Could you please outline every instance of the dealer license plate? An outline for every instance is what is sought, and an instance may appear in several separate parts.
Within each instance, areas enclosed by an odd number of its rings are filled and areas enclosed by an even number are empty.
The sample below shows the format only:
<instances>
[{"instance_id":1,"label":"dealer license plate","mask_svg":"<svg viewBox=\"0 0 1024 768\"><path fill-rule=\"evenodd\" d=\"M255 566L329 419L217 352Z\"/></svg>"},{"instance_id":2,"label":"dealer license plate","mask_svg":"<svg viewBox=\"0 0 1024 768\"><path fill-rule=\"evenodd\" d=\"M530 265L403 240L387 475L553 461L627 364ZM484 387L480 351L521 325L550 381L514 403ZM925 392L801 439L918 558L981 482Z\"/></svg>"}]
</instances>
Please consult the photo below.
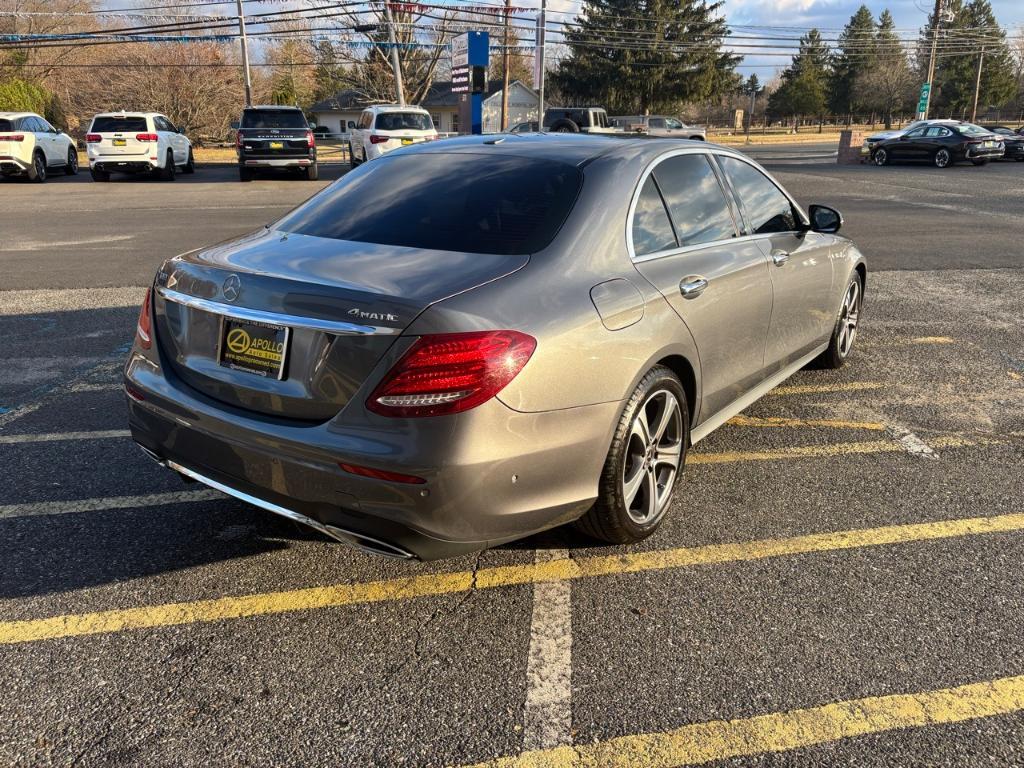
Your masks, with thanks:
<instances>
[{"instance_id":1,"label":"dealer license plate","mask_svg":"<svg viewBox=\"0 0 1024 768\"><path fill-rule=\"evenodd\" d=\"M402 145L409 145L413 144L413 139L407 138L401 140Z\"/></svg>"},{"instance_id":2,"label":"dealer license plate","mask_svg":"<svg viewBox=\"0 0 1024 768\"><path fill-rule=\"evenodd\" d=\"M277 141L272 141L269 148L278 150L283 149L284 145L283 142Z\"/></svg>"},{"instance_id":3,"label":"dealer license plate","mask_svg":"<svg viewBox=\"0 0 1024 768\"><path fill-rule=\"evenodd\" d=\"M120 138L121 139L116 138L112 139L112 146L126 146L126 139Z\"/></svg>"},{"instance_id":4,"label":"dealer license plate","mask_svg":"<svg viewBox=\"0 0 1024 768\"><path fill-rule=\"evenodd\" d=\"M247 321L225 318L223 324L220 351L220 364L225 367L279 380L284 378L285 366L290 328L252 321Z\"/></svg>"}]
</instances>

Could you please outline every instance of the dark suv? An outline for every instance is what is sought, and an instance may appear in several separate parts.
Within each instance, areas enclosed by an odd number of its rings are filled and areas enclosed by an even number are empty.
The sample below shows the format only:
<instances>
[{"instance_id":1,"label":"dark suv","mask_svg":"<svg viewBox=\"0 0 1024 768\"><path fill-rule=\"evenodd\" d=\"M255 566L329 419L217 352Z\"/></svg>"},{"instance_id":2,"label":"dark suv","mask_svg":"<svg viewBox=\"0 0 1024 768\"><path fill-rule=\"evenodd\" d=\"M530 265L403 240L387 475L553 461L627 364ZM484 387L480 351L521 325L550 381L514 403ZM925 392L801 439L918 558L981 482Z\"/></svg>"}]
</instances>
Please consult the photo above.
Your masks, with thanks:
<instances>
[{"instance_id":1,"label":"dark suv","mask_svg":"<svg viewBox=\"0 0 1024 768\"><path fill-rule=\"evenodd\" d=\"M231 125L236 129L236 148L239 166L239 177L242 182L251 180L255 171L262 168L277 168L298 169L308 180L316 180L318 176L317 156L315 138L300 108L286 106L253 106L244 108L240 122Z\"/></svg>"}]
</instances>

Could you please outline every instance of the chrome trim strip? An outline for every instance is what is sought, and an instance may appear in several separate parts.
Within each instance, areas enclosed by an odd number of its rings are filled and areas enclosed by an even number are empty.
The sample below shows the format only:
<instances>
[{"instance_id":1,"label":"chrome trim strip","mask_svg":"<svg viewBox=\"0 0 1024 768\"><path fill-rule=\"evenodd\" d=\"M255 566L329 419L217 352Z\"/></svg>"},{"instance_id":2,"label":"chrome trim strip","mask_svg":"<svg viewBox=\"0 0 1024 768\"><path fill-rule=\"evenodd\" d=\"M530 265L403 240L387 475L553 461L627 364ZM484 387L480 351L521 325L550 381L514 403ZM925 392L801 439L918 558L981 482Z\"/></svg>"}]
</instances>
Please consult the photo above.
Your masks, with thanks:
<instances>
[{"instance_id":1,"label":"chrome trim strip","mask_svg":"<svg viewBox=\"0 0 1024 768\"><path fill-rule=\"evenodd\" d=\"M416 559L415 555L394 544L378 540L368 536L325 524L297 512L251 495L212 479L168 459L164 463L167 467L223 493L268 511L312 528L323 534L352 548L362 552L400 559Z\"/></svg>"},{"instance_id":2,"label":"chrome trim strip","mask_svg":"<svg viewBox=\"0 0 1024 768\"><path fill-rule=\"evenodd\" d=\"M188 307L235 319L266 323L294 328L300 328L340 335L399 335L402 329L377 326L370 326L341 321L291 315L228 305L218 302L189 295L164 287L158 287L157 292L163 299Z\"/></svg>"},{"instance_id":3,"label":"chrome trim strip","mask_svg":"<svg viewBox=\"0 0 1024 768\"><path fill-rule=\"evenodd\" d=\"M826 342L778 373L774 374L740 397L730 403L697 427L691 430L691 445L695 444L725 423L731 418L741 412L809 363L829 347Z\"/></svg>"}]
</instances>

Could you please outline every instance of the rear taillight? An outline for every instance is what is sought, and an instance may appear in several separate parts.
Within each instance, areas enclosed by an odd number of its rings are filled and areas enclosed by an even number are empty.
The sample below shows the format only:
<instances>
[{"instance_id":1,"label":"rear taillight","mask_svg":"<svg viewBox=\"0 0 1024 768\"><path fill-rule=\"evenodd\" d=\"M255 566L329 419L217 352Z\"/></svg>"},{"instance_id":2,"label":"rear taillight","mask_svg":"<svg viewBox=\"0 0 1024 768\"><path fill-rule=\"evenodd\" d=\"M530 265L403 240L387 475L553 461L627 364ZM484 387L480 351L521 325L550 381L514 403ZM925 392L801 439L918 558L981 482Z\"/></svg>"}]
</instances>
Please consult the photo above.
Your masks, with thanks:
<instances>
[{"instance_id":1,"label":"rear taillight","mask_svg":"<svg viewBox=\"0 0 1024 768\"><path fill-rule=\"evenodd\" d=\"M94 133L90 133L86 135L86 143L98 143L102 141L102 135Z\"/></svg>"},{"instance_id":2,"label":"rear taillight","mask_svg":"<svg viewBox=\"0 0 1024 768\"><path fill-rule=\"evenodd\" d=\"M391 139L387 136L375 135L370 135L370 142L373 144L385 143Z\"/></svg>"},{"instance_id":3,"label":"rear taillight","mask_svg":"<svg viewBox=\"0 0 1024 768\"><path fill-rule=\"evenodd\" d=\"M536 339L515 330L493 331L430 335L419 338L392 369L368 399L366 408L380 415L399 417L418 417L459 413L475 407L492 398L511 382L527 363L536 348Z\"/></svg>"},{"instance_id":4,"label":"rear taillight","mask_svg":"<svg viewBox=\"0 0 1024 768\"><path fill-rule=\"evenodd\" d=\"M0 141L7 141L20 142L24 140L24 134L10 134L8 135L0 135Z\"/></svg>"},{"instance_id":5,"label":"rear taillight","mask_svg":"<svg viewBox=\"0 0 1024 768\"><path fill-rule=\"evenodd\" d=\"M236 148L241 148L243 145L243 139L240 131L236 133Z\"/></svg>"},{"instance_id":6,"label":"rear taillight","mask_svg":"<svg viewBox=\"0 0 1024 768\"><path fill-rule=\"evenodd\" d=\"M139 344L142 348L147 350L151 348L152 311L151 288L147 290L140 312L137 324L136 337Z\"/></svg>"},{"instance_id":7,"label":"rear taillight","mask_svg":"<svg viewBox=\"0 0 1024 768\"><path fill-rule=\"evenodd\" d=\"M306 134L307 146L311 148L315 147L315 138L313 133L311 130L307 130Z\"/></svg>"},{"instance_id":8,"label":"rear taillight","mask_svg":"<svg viewBox=\"0 0 1024 768\"><path fill-rule=\"evenodd\" d=\"M139 133L141 134L136 134L135 139L140 142L157 142L159 138L158 134L154 133Z\"/></svg>"}]
</instances>

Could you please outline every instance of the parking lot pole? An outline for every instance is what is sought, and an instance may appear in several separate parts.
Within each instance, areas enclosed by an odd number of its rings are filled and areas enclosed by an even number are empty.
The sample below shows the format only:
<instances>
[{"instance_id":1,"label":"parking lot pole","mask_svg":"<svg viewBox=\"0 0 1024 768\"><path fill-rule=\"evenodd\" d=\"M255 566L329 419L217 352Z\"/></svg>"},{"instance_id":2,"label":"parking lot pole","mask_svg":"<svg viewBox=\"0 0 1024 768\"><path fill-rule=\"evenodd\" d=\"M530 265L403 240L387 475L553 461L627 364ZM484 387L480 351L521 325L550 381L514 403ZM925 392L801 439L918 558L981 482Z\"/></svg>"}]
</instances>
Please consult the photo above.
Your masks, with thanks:
<instances>
[{"instance_id":1,"label":"parking lot pole","mask_svg":"<svg viewBox=\"0 0 1024 768\"><path fill-rule=\"evenodd\" d=\"M386 18L388 26L389 42L391 50L391 59L396 88L396 92L398 103L402 107L406 106L402 76L397 44L394 22L391 9L390 0L386 0L384 4Z\"/></svg>"},{"instance_id":2,"label":"parking lot pole","mask_svg":"<svg viewBox=\"0 0 1024 768\"><path fill-rule=\"evenodd\" d=\"M928 119L930 108L931 91L934 90L933 85L936 59L938 34L940 19L940 15L942 11L943 0L935 0L935 4L933 14L932 39L929 62L927 82L929 85L929 90L926 97L924 111L920 119Z\"/></svg>"},{"instance_id":3,"label":"parking lot pole","mask_svg":"<svg viewBox=\"0 0 1024 768\"><path fill-rule=\"evenodd\" d=\"M508 130L508 91L510 83L509 36L509 15L511 11L511 0L505 0L503 40L503 80L501 110L501 119L500 130L504 131Z\"/></svg>"},{"instance_id":4,"label":"parking lot pole","mask_svg":"<svg viewBox=\"0 0 1024 768\"><path fill-rule=\"evenodd\" d=\"M539 105L538 116L538 130L542 130L543 126L543 117L545 108L544 95L545 67L546 23L546 0L541 0L540 21L538 32L537 48L534 54L540 58L537 69L538 89L538 101Z\"/></svg>"},{"instance_id":5,"label":"parking lot pole","mask_svg":"<svg viewBox=\"0 0 1024 768\"><path fill-rule=\"evenodd\" d=\"M251 95L251 76L244 16L242 5L242 0L236 0L237 4L237 11L243 63L244 76L245 106L251 106L252 102Z\"/></svg>"},{"instance_id":6,"label":"parking lot pole","mask_svg":"<svg viewBox=\"0 0 1024 768\"><path fill-rule=\"evenodd\" d=\"M983 61L985 50L983 45L980 50L979 54L972 110L971 123L975 122L979 98L981 77L982 73Z\"/></svg>"}]
</instances>

